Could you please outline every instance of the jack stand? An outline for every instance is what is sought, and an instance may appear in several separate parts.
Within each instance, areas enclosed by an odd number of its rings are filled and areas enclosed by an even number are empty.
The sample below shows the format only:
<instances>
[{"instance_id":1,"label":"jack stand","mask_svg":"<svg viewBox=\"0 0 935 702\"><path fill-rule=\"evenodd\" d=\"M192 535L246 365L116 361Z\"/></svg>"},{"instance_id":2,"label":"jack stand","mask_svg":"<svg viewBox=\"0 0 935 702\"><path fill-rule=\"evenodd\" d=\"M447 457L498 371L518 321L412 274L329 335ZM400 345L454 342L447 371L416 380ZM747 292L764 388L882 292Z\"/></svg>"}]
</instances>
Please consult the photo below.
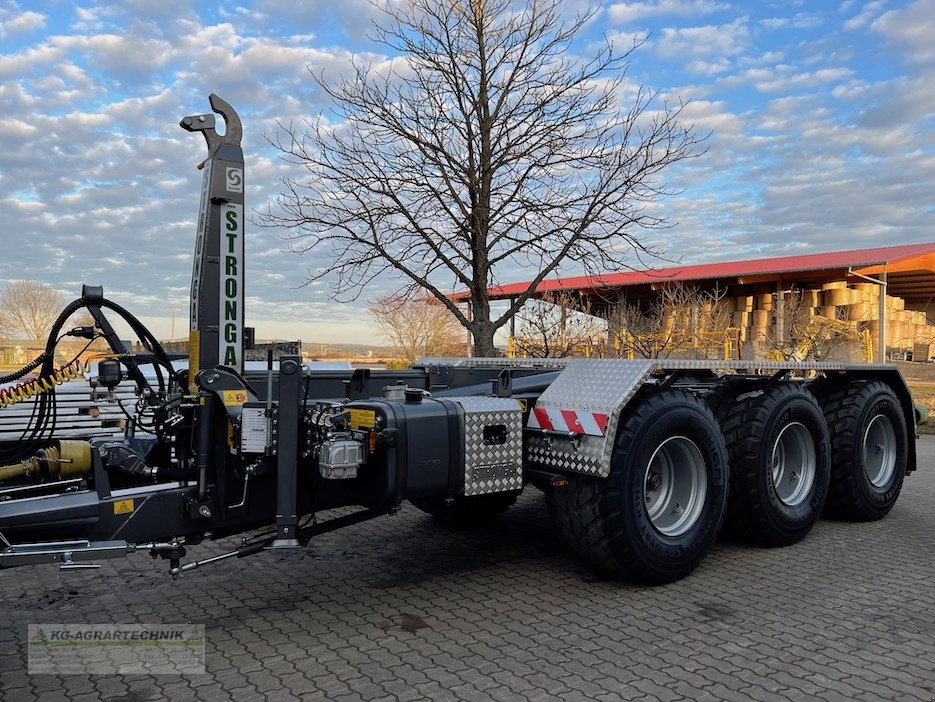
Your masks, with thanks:
<instances>
[{"instance_id":1,"label":"jack stand","mask_svg":"<svg viewBox=\"0 0 935 702\"><path fill-rule=\"evenodd\" d=\"M299 407L302 376L300 358L291 356L280 359L279 386L279 424L277 466L277 514L276 518L277 536L268 548L275 549L302 548L298 538L297 492Z\"/></svg>"}]
</instances>

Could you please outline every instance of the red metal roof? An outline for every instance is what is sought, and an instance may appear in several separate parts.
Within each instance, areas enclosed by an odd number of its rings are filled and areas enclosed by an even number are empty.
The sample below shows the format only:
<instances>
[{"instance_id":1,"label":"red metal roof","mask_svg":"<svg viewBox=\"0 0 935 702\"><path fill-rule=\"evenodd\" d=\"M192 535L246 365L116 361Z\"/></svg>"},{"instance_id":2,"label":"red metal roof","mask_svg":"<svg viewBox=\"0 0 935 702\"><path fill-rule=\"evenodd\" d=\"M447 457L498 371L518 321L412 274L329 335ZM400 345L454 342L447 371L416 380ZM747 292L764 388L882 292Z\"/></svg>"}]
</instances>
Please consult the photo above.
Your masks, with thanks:
<instances>
[{"instance_id":1,"label":"red metal roof","mask_svg":"<svg viewBox=\"0 0 935 702\"><path fill-rule=\"evenodd\" d=\"M918 244L824 253L811 253L791 256L672 267L596 275L546 279L535 288L538 293L586 288L600 288L649 284L673 281L708 280L754 276L766 276L826 270L860 269L883 264L890 265L917 257L935 254L935 242ZM529 281L496 286L490 289L492 299L502 299L517 296L528 288ZM452 296L456 299L465 299L469 296L467 292L459 292Z\"/></svg>"}]
</instances>

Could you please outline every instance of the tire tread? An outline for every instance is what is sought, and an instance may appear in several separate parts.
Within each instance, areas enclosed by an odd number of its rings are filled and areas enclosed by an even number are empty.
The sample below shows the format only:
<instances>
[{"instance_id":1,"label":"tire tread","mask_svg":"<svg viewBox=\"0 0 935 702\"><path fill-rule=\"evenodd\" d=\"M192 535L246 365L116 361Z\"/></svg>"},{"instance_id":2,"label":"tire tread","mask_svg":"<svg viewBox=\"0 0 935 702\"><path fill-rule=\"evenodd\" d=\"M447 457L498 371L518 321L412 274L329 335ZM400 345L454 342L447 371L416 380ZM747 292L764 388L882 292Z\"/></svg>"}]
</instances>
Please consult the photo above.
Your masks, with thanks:
<instances>
[{"instance_id":1,"label":"tire tread","mask_svg":"<svg viewBox=\"0 0 935 702\"><path fill-rule=\"evenodd\" d=\"M725 533L744 541L765 545L787 545L801 539L819 516L820 510L816 510L814 517L807 525L793 532L783 533L776 528L763 504L760 492L764 467L760 465L759 456L767 425L777 406L791 398L798 397L807 400L820 416L821 410L816 399L805 389L790 382L782 382L765 388L762 393L747 397L727 408L721 423L728 449L730 465L730 494L725 521Z\"/></svg>"},{"instance_id":2,"label":"tire tread","mask_svg":"<svg viewBox=\"0 0 935 702\"><path fill-rule=\"evenodd\" d=\"M627 450L632 444L642 426L646 425L654 415L675 399L691 402L708 414L716 428L716 420L707 405L686 390L670 389L664 394L658 392L648 393L634 404L619 428L611 462L612 478L598 478L581 475L570 475L566 487L547 492L548 507L559 534L574 552L600 569L636 582L658 584L674 581L687 575L698 565L704 553L681 568L663 573L647 564L636 551L625 530L620 526L622 495L612 479L617 466L621 466ZM718 516L719 521L723 516L723 508Z\"/></svg>"},{"instance_id":3,"label":"tire tread","mask_svg":"<svg viewBox=\"0 0 935 702\"><path fill-rule=\"evenodd\" d=\"M832 450L832 477L826 509L827 514L857 521L874 521L886 515L893 504L881 509L871 507L863 500L857 478L862 467L854 465L857 437L857 430L864 405L876 393L888 394L898 408L898 400L887 384L877 380L841 384L829 391L824 402L824 411L831 432ZM904 416L903 437L907 436ZM902 475L897 479L902 480Z\"/></svg>"}]
</instances>

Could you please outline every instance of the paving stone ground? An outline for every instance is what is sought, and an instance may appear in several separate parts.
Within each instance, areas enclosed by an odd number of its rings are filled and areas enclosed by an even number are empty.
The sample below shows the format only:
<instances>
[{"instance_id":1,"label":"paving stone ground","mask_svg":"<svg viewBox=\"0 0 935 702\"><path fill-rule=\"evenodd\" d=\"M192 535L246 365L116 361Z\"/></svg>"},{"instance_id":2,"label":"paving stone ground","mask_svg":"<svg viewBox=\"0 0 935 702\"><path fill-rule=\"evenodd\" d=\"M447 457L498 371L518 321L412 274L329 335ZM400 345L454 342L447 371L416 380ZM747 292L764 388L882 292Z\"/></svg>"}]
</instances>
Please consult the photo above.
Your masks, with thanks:
<instances>
[{"instance_id":1,"label":"paving stone ground","mask_svg":"<svg viewBox=\"0 0 935 702\"><path fill-rule=\"evenodd\" d=\"M0 700L160 700L564 700L935 700L935 436L919 439L920 470L908 478L896 508L880 523L859 524L823 519L802 543L782 549L763 549L722 541L690 578L661 588L637 587L598 576L560 544L548 520L542 495L531 488L495 528L467 531L446 530L408 504L400 513L320 537L308 550L228 560L171 581L164 565L143 554L108 563L98 572L63 573L47 566L0 572ZM190 676L27 675L26 625L44 623L202 623L207 633L206 674ZM229 540L192 549L191 556L205 557L234 544Z\"/></svg>"}]
</instances>

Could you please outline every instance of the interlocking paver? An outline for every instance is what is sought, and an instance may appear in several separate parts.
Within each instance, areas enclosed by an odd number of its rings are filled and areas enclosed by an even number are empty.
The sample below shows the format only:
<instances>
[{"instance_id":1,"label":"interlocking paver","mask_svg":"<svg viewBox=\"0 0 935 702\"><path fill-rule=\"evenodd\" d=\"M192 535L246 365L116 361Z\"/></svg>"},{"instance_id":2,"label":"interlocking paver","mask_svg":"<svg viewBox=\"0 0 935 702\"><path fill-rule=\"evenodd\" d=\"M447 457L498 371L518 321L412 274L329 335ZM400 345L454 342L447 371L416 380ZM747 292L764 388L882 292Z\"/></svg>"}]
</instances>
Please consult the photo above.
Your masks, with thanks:
<instances>
[{"instance_id":1,"label":"interlocking paver","mask_svg":"<svg viewBox=\"0 0 935 702\"><path fill-rule=\"evenodd\" d=\"M597 575L560 544L548 521L542 496L531 488L495 528L462 531L442 527L407 504L398 515L320 536L310 549L223 562L174 582L164 574L164 563L139 557L106 563L98 574L64 573L45 567L0 572L0 700L177 700L483 700L628 700L632 699L753 700L935 699L935 523L935 436L919 440L920 471L907 479L901 500L888 518L868 525L822 519L803 543L781 549L760 549L722 540L692 577L662 588L637 587ZM31 676L26 673L26 625L39 622L92 623L204 623L207 629L205 676ZM191 550L194 558L228 549L233 540Z\"/></svg>"}]
</instances>

